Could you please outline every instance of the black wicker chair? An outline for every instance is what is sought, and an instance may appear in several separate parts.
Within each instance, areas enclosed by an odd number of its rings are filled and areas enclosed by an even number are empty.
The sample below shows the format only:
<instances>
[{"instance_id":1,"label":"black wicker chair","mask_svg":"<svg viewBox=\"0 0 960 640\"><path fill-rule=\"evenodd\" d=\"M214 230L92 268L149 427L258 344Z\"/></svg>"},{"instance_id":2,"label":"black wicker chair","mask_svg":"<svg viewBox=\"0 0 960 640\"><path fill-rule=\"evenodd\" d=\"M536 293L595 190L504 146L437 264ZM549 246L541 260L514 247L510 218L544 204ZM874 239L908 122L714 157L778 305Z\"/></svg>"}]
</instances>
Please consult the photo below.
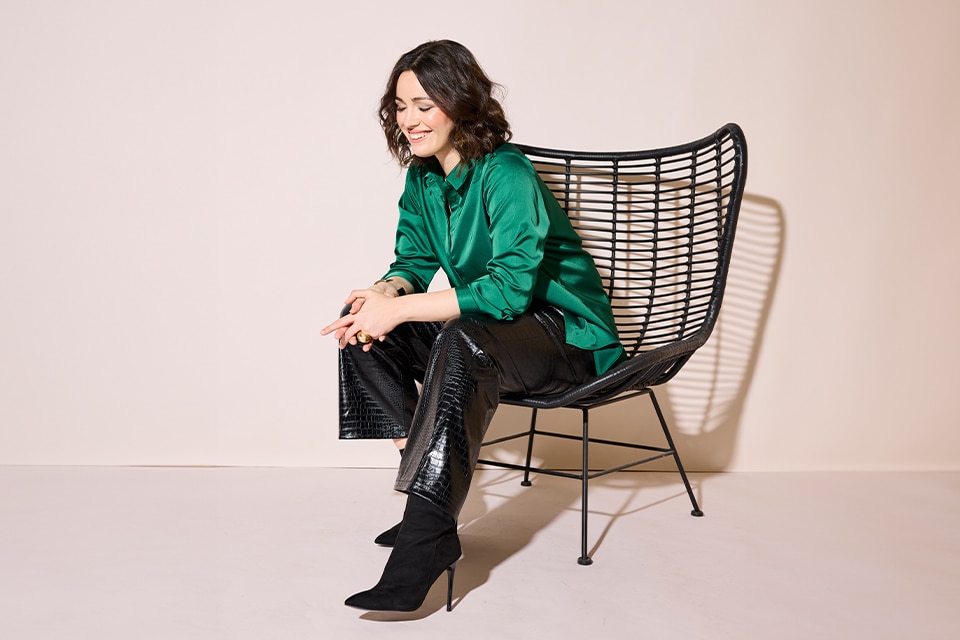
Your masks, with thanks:
<instances>
[{"instance_id":1,"label":"black wicker chair","mask_svg":"<svg viewBox=\"0 0 960 640\"><path fill-rule=\"evenodd\" d=\"M594 478L672 456L693 506L692 516L703 516L652 388L669 381L711 334L720 308L746 176L746 144L741 128L730 123L705 138L679 146L655 150L615 153L563 151L519 145L564 207L603 276L623 344L629 358L611 370L566 393L549 396L503 396L501 403L533 409L529 430L489 440L484 447L523 437L528 439L525 465L480 458L481 464L524 471L523 486L530 486L530 472L579 479L582 483L581 546L580 565L592 564L587 548L588 482ZM662 427L667 446L650 446L626 441L591 438L589 434L589 410L639 396L649 396ZM536 435L577 440L582 443L582 466L579 472L530 467L534 442ZM539 409L572 408L582 411L583 427L580 436L536 429ZM590 443L644 450L644 458L593 472L588 466Z\"/></svg>"}]
</instances>

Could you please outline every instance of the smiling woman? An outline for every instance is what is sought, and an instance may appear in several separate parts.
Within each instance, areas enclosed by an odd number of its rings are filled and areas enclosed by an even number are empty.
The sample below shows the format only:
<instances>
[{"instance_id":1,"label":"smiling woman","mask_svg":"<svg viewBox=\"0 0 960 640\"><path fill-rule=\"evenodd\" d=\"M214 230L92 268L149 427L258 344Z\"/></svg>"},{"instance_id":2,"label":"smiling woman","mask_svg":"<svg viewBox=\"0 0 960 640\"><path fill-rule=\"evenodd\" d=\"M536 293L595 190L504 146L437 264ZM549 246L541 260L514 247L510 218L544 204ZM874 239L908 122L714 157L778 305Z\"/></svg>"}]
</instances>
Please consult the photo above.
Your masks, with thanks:
<instances>
[{"instance_id":1,"label":"smiling woman","mask_svg":"<svg viewBox=\"0 0 960 640\"><path fill-rule=\"evenodd\" d=\"M400 202L394 261L380 281L349 293L344 314L321 331L340 341L340 437L393 439L403 453L395 489L409 495L402 522L376 538L376 543L394 547L378 585L348 598L345 604L363 609L409 611L420 607L432 583L447 570L449 611L454 567L461 554L456 521L467 495L482 440L503 393L558 394L608 369L623 357L611 310L596 267L559 204L524 155L509 142L510 129L491 82L466 47L451 41L427 42L399 58L381 101L381 122L390 151L408 171ZM451 286L447 290L426 291L434 275L442 268Z\"/></svg>"},{"instance_id":2,"label":"smiling woman","mask_svg":"<svg viewBox=\"0 0 960 640\"><path fill-rule=\"evenodd\" d=\"M449 41L427 43L414 49L400 58L390 76L380 104L381 125L386 135L388 148L402 166L424 164L431 157L420 153L411 147L399 109L410 105L401 103L406 83L416 83L410 88L415 93L406 97L421 98L430 105L437 107L451 122L452 128L448 133L452 144L462 160L476 160L489 153L511 138L510 127L502 108L494 93L499 87L489 79L472 54L463 46Z\"/></svg>"},{"instance_id":3,"label":"smiling woman","mask_svg":"<svg viewBox=\"0 0 960 640\"><path fill-rule=\"evenodd\" d=\"M434 104L427 95L413 71L404 71L397 79L396 118L397 125L406 137L414 155L420 158L436 157L446 175L460 162L460 156L451 142L450 135L454 128L454 121Z\"/></svg>"}]
</instances>

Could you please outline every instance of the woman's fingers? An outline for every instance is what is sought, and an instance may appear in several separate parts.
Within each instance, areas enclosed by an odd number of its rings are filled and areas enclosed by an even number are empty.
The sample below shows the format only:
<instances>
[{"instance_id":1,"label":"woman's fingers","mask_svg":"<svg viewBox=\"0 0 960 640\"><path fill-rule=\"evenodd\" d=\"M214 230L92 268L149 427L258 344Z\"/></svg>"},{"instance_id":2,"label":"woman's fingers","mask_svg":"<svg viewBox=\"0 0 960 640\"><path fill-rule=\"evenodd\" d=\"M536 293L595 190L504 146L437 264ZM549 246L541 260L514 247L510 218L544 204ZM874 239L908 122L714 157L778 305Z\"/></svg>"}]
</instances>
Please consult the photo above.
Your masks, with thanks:
<instances>
[{"instance_id":1,"label":"woman's fingers","mask_svg":"<svg viewBox=\"0 0 960 640\"><path fill-rule=\"evenodd\" d=\"M343 316L320 330L321 335L327 335L330 333L343 329L353 322L349 316ZM337 338L341 337L338 334Z\"/></svg>"},{"instance_id":2,"label":"woman's fingers","mask_svg":"<svg viewBox=\"0 0 960 640\"><path fill-rule=\"evenodd\" d=\"M385 340L387 331L365 331L365 341L358 340L357 335L364 330L357 324L357 314L369 298L376 298L378 303L380 299L390 298L379 292L368 289L352 290L344 302L340 318L321 329L321 335L333 334L338 341L341 349L349 345L360 345L365 351L369 351L375 342ZM375 327L383 323L368 317L365 322L372 322Z\"/></svg>"}]
</instances>

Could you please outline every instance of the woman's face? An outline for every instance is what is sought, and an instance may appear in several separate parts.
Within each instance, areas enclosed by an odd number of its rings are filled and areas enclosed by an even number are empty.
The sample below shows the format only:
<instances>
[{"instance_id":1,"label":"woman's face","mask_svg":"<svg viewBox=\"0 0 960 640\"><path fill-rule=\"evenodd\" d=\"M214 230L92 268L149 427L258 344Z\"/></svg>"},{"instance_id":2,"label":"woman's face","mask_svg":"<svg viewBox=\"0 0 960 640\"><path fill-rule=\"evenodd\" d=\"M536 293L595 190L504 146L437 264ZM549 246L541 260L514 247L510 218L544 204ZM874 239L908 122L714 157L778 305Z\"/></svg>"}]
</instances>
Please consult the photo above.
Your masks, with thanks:
<instances>
[{"instance_id":1,"label":"woman's face","mask_svg":"<svg viewBox=\"0 0 960 640\"><path fill-rule=\"evenodd\" d=\"M450 135L454 128L454 122L431 100L423 89L414 73L408 70L401 73L398 79L396 91L396 117L398 125L410 143L411 151L417 156L423 158L436 157L447 175L460 163L460 156L455 150L450 140Z\"/></svg>"}]
</instances>

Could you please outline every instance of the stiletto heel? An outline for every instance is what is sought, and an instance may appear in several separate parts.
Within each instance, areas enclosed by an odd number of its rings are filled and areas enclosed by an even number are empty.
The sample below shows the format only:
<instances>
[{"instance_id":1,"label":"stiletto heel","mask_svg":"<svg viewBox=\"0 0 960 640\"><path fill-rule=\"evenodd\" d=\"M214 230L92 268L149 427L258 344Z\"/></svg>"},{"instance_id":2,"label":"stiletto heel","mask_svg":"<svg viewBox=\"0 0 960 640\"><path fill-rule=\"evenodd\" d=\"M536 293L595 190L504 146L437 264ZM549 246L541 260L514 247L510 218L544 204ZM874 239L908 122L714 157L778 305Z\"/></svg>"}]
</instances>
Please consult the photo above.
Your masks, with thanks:
<instances>
[{"instance_id":1,"label":"stiletto heel","mask_svg":"<svg viewBox=\"0 0 960 640\"><path fill-rule=\"evenodd\" d=\"M457 564L458 561L455 561L446 569L448 581L447 598L447 606L446 608L447 612L452 611L452 593L454 581L454 577Z\"/></svg>"}]
</instances>

